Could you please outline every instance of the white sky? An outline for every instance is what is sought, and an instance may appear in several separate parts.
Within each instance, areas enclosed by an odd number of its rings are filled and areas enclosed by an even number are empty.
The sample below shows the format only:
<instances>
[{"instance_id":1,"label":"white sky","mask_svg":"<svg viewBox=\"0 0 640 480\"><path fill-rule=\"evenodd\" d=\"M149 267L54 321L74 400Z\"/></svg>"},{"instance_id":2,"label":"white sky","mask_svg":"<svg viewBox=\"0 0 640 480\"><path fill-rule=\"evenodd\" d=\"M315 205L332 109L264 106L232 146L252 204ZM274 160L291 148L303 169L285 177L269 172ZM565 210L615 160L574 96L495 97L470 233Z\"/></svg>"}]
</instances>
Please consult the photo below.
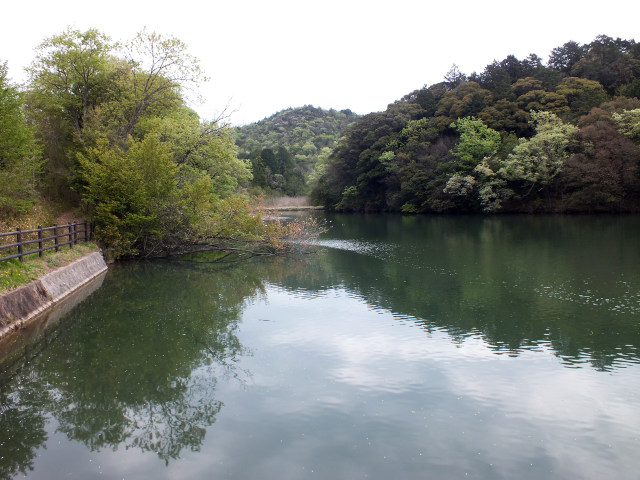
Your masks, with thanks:
<instances>
[{"instance_id":1,"label":"white sky","mask_svg":"<svg viewBox=\"0 0 640 480\"><path fill-rule=\"evenodd\" d=\"M417 88L439 82L455 62L464 73L480 72L494 59L501 60L511 53L522 59L535 52L546 62L551 49L571 40L587 44L599 34L640 41L639 17L640 3L630 0L591 1L541 0L534 2L503 1L333 0L314 1L292 0L177 0L110 0L99 2L87 0L12 0L3 3L0 15L0 60L8 62L10 76L15 83L26 80L22 69L35 58L34 49L44 38L60 33L68 26L81 30L95 27L116 40L126 40L146 26L151 31L179 38L187 44L211 80L199 90L205 103L193 106L203 118L213 118L229 104L234 124L255 122L285 108L310 104L322 108L349 109L360 114L384 110L388 104Z\"/></svg>"}]
</instances>

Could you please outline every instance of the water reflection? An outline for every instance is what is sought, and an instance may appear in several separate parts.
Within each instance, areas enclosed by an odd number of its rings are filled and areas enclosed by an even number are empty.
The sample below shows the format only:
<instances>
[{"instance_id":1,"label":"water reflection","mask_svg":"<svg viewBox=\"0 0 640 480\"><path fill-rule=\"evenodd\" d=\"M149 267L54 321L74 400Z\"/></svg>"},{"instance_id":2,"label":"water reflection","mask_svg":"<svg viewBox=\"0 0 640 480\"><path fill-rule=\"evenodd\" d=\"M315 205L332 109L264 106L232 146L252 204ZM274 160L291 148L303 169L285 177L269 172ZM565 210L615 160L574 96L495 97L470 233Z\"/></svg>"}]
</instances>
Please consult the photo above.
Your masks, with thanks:
<instances>
[{"instance_id":1,"label":"water reflection","mask_svg":"<svg viewBox=\"0 0 640 480\"><path fill-rule=\"evenodd\" d=\"M217 378L222 375L243 381L247 373L234 367L239 356L247 354L236 335L238 318L244 301L262 291L262 280L245 270L227 269L212 275L184 264L176 265L157 262L114 266L99 291L72 311L66 321L75 324L76 328L69 328L39 356L19 367L19 372L5 371L1 396L0 475L3 479L31 468L36 449L48 439L44 418L51 416L57 421L57 430L71 439L82 442L90 451L121 447L153 452L166 462L179 457L183 449L198 451L208 426L213 424L223 404L215 396Z\"/></svg>"},{"instance_id":2,"label":"water reflection","mask_svg":"<svg viewBox=\"0 0 640 480\"><path fill-rule=\"evenodd\" d=\"M337 216L333 217L333 228L324 244L331 248L317 259L316 269L330 269L336 282L374 307L389 310L400 318L411 318L426 330L439 329L447 331L454 342L479 333L496 352L512 353L547 345L569 365L587 362L602 371L639 360L640 330L636 327L640 310L640 253L635 240L640 234L640 219L636 217L458 217ZM352 236L358 237L358 243L349 242Z\"/></svg>"},{"instance_id":3,"label":"water reflection","mask_svg":"<svg viewBox=\"0 0 640 480\"><path fill-rule=\"evenodd\" d=\"M490 431L503 442L520 431L540 432L522 412L532 413L543 425L552 426L561 411L571 422L590 428L602 419L584 420L585 402L567 411L563 398L575 398L577 389L596 399L603 391L592 387L590 375L611 372L639 363L640 255L636 245L640 224L636 217L600 217L596 218L333 216L333 226L315 254L219 266L203 257L122 265L112 267L101 288L67 315L64 328L37 356L5 373L0 396L0 478L29 472L39 451L60 436L79 443L90 452L121 449L153 453L166 465L204 447L213 425L228 406L219 394L222 384L252 385L259 393L259 408L252 404L233 418L240 432L252 432L240 440L227 432L221 443L237 439L237 450L255 448L258 458L277 458L276 446L259 443L257 434L291 439L291 449L313 464L312 449L302 446L298 424L285 423L283 417L302 418L318 449L329 451L338 471L345 473L354 465L346 451L375 448L375 466L393 476L394 465L378 461L385 455L403 458L405 431L422 439L414 429L417 424L426 429L432 458L445 458L444 446L460 442L446 427L452 415L461 418L476 447L487 432L483 419L495 422ZM465 457L465 465L449 457L440 477L463 475L476 462ZM533 370L531 363L560 357L564 368ZM348 423L367 432L355 446L342 427ZM261 340L241 335L241 321L252 323ZM499 357L520 360L506 371L490 362ZM513 416L513 432L490 412L494 410ZM505 459L503 477L519 477L517 466ZM548 448L532 456L542 463L554 458ZM629 417L621 401L608 414ZM413 460L405 465L417 479L421 463ZM258 364L250 361L254 344L263 350ZM250 467L245 457L238 457L237 472ZM74 462L66 473L83 476ZM337 439L333 449L321 435ZM545 391L561 392L552 398L540 396ZM254 409L263 417L242 417ZM496 472L484 465L486 479ZM415 450L415 459L430 452Z\"/></svg>"}]
</instances>

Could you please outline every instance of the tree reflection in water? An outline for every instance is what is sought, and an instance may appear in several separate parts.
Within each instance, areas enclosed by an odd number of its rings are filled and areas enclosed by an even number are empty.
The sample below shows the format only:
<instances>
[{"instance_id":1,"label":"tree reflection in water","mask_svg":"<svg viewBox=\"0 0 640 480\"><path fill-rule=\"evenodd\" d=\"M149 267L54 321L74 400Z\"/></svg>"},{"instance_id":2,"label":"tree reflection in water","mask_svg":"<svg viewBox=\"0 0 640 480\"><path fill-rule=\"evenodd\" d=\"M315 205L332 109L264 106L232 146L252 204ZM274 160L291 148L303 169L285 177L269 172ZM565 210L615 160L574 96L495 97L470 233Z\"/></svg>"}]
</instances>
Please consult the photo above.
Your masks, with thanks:
<instances>
[{"instance_id":1,"label":"tree reflection in water","mask_svg":"<svg viewBox=\"0 0 640 480\"><path fill-rule=\"evenodd\" d=\"M215 398L217 379L222 375L244 382L249 374L236 366L239 356L248 354L237 337L238 319L246 300L264 292L261 270L245 264L226 269L200 263L180 262L149 262L112 267L101 289L74 309L64 321L74 324L37 357L18 367L19 373L6 372L1 394L0 475L4 479L31 469L37 449L45 444L48 438L46 417L52 416L58 422L57 431L85 444L92 451L108 448L134 448L155 453L166 462L179 457L183 449L198 451L208 428L213 423L224 404Z\"/></svg>"},{"instance_id":2,"label":"tree reflection in water","mask_svg":"<svg viewBox=\"0 0 640 480\"><path fill-rule=\"evenodd\" d=\"M634 242L640 232L639 218L408 217L378 216L335 216L330 247L302 257L264 259L222 267L207 262L205 257L112 266L102 288L73 310L64 321L71 325L42 354L21 366L20 374L6 380L0 393L0 477L7 478L30 469L37 451L56 430L92 450L130 448L156 453L166 464L179 457L184 450L199 451L208 429L225 404L216 395L217 382L224 376L246 381L251 374L238 368L240 358L251 354L238 338L238 324L246 304L265 296L269 285L286 291L287 295L319 297L337 291L358 299L371 308L384 310L429 332L445 332L453 343L479 337L497 355L519 356L523 351L543 348L563 359L566 366L586 365L597 370L611 370L640 361L640 332L637 328L639 252Z\"/></svg>"}]
</instances>

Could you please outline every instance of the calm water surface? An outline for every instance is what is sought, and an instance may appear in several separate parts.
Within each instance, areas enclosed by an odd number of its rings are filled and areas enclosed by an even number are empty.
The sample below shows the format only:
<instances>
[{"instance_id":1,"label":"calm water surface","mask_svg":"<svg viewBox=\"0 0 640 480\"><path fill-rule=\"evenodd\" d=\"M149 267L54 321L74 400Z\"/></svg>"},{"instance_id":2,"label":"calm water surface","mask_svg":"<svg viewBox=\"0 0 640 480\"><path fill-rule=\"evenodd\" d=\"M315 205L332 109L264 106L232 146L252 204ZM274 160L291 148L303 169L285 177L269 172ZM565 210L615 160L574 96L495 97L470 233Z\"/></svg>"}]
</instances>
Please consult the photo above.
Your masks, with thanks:
<instances>
[{"instance_id":1,"label":"calm water surface","mask_svg":"<svg viewBox=\"0 0 640 480\"><path fill-rule=\"evenodd\" d=\"M640 479L640 217L407 217L403 216L329 216L332 226L314 254L225 265L209 263L207 258L123 264L110 269L101 287L69 313L33 345L15 352L4 365L0 396L0 478L215 479L425 479Z\"/></svg>"}]
</instances>

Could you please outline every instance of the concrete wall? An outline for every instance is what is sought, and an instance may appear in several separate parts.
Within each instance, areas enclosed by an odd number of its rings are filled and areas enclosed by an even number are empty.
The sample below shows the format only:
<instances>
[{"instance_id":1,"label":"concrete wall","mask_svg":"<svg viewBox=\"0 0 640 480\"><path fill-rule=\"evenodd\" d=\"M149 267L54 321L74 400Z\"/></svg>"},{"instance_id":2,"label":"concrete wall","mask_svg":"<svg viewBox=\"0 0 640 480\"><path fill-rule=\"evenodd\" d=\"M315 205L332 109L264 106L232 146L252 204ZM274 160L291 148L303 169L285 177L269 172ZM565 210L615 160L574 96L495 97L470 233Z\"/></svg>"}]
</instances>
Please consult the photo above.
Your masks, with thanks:
<instances>
[{"instance_id":1,"label":"concrete wall","mask_svg":"<svg viewBox=\"0 0 640 480\"><path fill-rule=\"evenodd\" d=\"M101 252L94 252L66 266L56 270L27 285L6 294L0 297L0 338L24 326L29 322L75 291L103 273L108 269Z\"/></svg>"}]
</instances>

